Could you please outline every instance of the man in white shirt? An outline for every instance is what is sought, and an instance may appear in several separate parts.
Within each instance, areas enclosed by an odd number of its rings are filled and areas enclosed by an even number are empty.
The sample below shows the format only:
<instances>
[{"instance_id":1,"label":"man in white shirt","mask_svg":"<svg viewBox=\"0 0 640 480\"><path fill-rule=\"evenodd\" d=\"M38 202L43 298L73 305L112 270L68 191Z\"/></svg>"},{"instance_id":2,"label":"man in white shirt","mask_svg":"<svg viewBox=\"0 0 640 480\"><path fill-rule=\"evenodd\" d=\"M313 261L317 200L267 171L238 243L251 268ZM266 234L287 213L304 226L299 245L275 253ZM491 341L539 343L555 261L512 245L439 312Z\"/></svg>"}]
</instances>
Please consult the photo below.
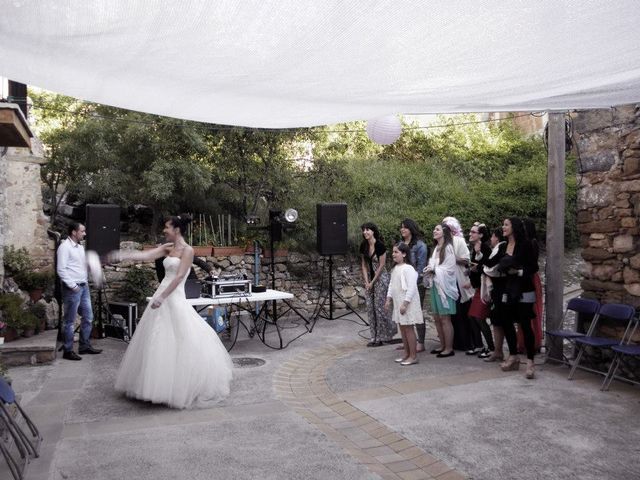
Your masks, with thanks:
<instances>
[{"instance_id":1,"label":"man in white shirt","mask_svg":"<svg viewBox=\"0 0 640 480\"><path fill-rule=\"evenodd\" d=\"M57 272L62 282L62 290L64 309L64 348L63 358L70 360L81 360L80 356L73 351L74 320L79 312L82 319L80 329L79 354L100 354L102 350L93 348L90 343L90 335L92 330L93 314L89 289L86 259L84 248L80 243L86 236L85 226L74 221L68 228L68 238L61 243L57 252Z\"/></svg>"}]
</instances>

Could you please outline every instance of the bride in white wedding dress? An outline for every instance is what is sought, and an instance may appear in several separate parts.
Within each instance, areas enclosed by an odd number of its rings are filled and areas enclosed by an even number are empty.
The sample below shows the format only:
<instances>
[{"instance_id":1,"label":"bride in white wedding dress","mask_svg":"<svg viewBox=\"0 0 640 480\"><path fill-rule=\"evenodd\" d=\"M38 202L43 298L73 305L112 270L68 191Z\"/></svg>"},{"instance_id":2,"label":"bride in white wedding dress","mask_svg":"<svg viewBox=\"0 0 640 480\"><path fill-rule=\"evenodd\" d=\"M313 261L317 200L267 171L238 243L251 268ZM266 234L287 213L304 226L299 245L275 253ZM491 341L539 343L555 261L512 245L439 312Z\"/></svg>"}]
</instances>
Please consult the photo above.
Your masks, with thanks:
<instances>
[{"instance_id":1,"label":"bride in white wedding dress","mask_svg":"<svg viewBox=\"0 0 640 480\"><path fill-rule=\"evenodd\" d=\"M126 260L152 261L163 256L166 274L141 318L120 365L115 382L115 389L137 399L164 404L174 408L186 408L211 406L229 394L233 365L230 357L216 333L196 312L186 299L184 284L193 262L193 249L185 242L183 235L190 220L187 215L170 218L165 225L164 232L169 243L147 252L114 252L109 256L113 261Z\"/></svg>"}]
</instances>

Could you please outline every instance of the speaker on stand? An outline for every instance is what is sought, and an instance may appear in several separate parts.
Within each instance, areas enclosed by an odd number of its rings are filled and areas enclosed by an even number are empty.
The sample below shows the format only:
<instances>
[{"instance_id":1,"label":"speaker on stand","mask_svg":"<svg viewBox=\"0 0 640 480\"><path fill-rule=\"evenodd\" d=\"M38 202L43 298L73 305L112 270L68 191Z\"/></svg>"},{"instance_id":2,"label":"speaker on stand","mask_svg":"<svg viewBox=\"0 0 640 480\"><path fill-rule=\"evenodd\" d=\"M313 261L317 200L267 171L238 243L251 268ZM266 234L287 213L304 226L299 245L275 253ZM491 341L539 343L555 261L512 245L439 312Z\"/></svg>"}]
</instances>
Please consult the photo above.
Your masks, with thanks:
<instances>
[{"instance_id":1,"label":"speaker on stand","mask_svg":"<svg viewBox=\"0 0 640 480\"><path fill-rule=\"evenodd\" d=\"M85 224L86 230L86 251L96 251L101 257L111 251L118 250L120 246L120 207L116 205L102 204L86 204ZM111 324L111 313L108 308L103 299L106 295L104 288L107 282L103 282L103 285L97 290L97 303L95 308L98 327L102 336L104 329L104 325L103 312L106 312L107 318Z\"/></svg>"},{"instance_id":2,"label":"speaker on stand","mask_svg":"<svg viewBox=\"0 0 640 480\"><path fill-rule=\"evenodd\" d=\"M344 203L322 203L316 205L317 221L317 248L320 255L328 257L329 273L329 277L328 296L325 296L318 308L318 316L331 320L339 319L353 312L368 326L368 323L356 310L351 307L339 293L334 290L333 281L333 255L344 255L348 253L347 205ZM338 316L334 316L333 299L334 295L340 299L345 304L347 309L350 311ZM328 314L321 313L328 298L329 303ZM324 267L323 270L323 279L322 284L324 284Z\"/></svg>"}]
</instances>

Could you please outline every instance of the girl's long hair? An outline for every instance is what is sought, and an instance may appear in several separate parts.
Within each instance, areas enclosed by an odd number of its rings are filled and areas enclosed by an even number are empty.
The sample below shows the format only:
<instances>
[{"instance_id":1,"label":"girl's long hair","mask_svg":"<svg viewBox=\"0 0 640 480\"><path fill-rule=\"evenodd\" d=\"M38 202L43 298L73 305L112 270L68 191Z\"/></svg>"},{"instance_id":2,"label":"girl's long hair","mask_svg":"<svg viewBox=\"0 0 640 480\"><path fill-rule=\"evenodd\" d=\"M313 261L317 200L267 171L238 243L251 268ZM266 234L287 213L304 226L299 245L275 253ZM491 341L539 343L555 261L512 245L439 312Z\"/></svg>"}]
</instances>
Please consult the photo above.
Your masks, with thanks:
<instances>
[{"instance_id":1,"label":"girl's long hair","mask_svg":"<svg viewBox=\"0 0 640 480\"><path fill-rule=\"evenodd\" d=\"M439 263L442 264L445 258L445 251L447 246L449 245L453 246L453 237L452 232L448 225L442 223L440 225L443 231L443 241L442 248L437 247L439 242L435 241L435 248L439 248Z\"/></svg>"}]
</instances>

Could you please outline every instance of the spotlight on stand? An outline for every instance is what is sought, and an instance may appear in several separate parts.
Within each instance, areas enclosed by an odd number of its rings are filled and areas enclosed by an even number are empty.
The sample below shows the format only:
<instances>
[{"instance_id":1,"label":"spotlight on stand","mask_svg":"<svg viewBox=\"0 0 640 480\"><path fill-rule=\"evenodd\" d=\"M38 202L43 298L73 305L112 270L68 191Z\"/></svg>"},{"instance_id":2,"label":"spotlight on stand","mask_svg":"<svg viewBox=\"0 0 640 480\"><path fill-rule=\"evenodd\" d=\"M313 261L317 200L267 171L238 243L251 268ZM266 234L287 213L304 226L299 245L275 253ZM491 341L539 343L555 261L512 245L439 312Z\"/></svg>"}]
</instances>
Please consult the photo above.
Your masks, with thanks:
<instances>
[{"instance_id":1,"label":"spotlight on stand","mask_svg":"<svg viewBox=\"0 0 640 480\"><path fill-rule=\"evenodd\" d=\"M282 241L282 233L283 229L290 229L294 227L294 223L298 220L298 211L292 208L288 208L284 213L280 210L274 209L269 209L269 226L270 236L272 241Z\"/></svg>"},{"instance_id":2,"label":"spotlight on stand","mask_svg":"<svg viewBox=\"0 0 640 480\"><path fill-rule=\"evenodd\" d=\"M296 222L298 218L298 211L292 208L290 208L285 211L284 216L284 220L289 223L294 223Z\"/></svg>"},{"instance_id":3,"label":"spotlight on stand","mask_svg":"<svg viewBox=\"0 0 640 480\"><path fill-rule=\"evenodd\" d=\"M256 215L247 215L246 218L246 223L249 225L256 225L260 224L260 217Z\"/></svg>"},{"instance_id":4,"label":"spotlight on stand","mask_svg":"<svg viewBox=\"0 0 640 480\"><path fill-rule=\"evenodd\" d=\"M298 220L298 213L295 209L289 208L283 214L282 210L274 209L269 209L269 236L270 252L271 256L270 261L270 266L272 285L272 289L276 290L275 281L275 253L274 242L282 240L282 234L283 228L288 229L293 228L293 224ZM274 300L272 305L273 313L273 318L277 318L276 301Z\"/></svg>"}]
</instances>

